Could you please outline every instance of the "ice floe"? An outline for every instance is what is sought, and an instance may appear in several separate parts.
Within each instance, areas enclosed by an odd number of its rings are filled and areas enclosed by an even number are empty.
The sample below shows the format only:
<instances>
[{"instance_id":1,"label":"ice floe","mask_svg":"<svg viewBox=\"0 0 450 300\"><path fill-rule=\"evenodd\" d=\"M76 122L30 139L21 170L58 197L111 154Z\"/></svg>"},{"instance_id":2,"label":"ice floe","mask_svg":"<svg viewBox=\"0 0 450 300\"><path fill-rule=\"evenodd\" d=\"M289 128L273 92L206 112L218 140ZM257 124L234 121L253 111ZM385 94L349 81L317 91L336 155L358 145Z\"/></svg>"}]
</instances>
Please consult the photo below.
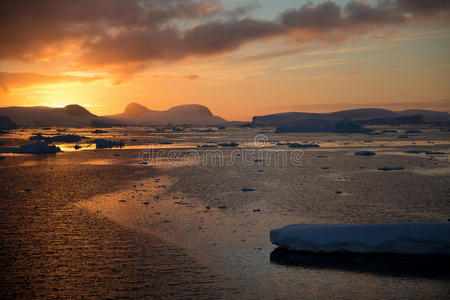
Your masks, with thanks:
<instances>
[{"instance_id":1,"label":"ice floe","mask_svg":"<svg viewBox=\"0 0 450 300\"><path fill-rule=\"evenodd\" d=\"M98 149L109 148L121 148L125 146L125 143L121 141L110 141L102 139L97 139L93 141L96 145L97 150Z\"/></svg>"},{"instance_id":2,"label":"ice floe","mask_svg":"<svg viewBox=\"0 0 450 300\"><path fill-rule=\"evenodd\" d=\"M44 142L36 142L36 143L24 145L17 148L10 148L0 149L0 153L19 153L38 154L50 154L54 153L61 152L60 148L56 146L49 146L48 143Z\"/></svg>"},{"instance_id":3,"label":"ice floe","mask_svg":"<svg viewBox=\"0 0 450 300\"><path fill-rule=\"evenodd\" d=\"M411 130L406 130L406 132L404 133L409 134L417 134L422 133L422 131L413 129L409 129Z\"/></svg>"},{"instance_id":4,"label":"ice floe","mask_svg":"<svg viewBox=\"0 0 450 300\"><path fill-rule=\"evenodd\" d=\"M395 166L393 167L382 167L378 168L378 170L383 171L389 171L404 170L404 167Z\"/></svg>"},{"instance_id":5,"label":"ice floe","mask_svg":"<svg viewBox=\"0 0 450 300\"><path fill-rule=\"evenodd\" d=\"M98 129L95 130L90 133L98 134L107 133L109 132L104 130Z\"/></svg>"},{"instance_id":6,"label":"ice floe","mask_svg":"<svg viewBox=\"0 0 450 300\"><path fill-rule=\"evenodd\" d=\"M235 142L231 142L227 143L219 143L218 145L222 147L235 147L239 146L239 144Z\"/></svg>"},{"instance_id":7,"label":"ice floe","mask_svg":"<svg viewBox=\"0 0 450 300\"><path fill-rule=\"evenodd\" d=\"M450 222L444 223L401 223L350 225L322 224L297 224L288 226L270 231L270 241L281 248L293 251L298 251L324 253L350 252L359 253L400 254L437 255L450 255Z\"/></svg>"},{"instance_id":8,"label":"ice floe","mask_svg":"<svg viewBox=\"0 0 450 300\"><path fill-rule=\"evenodd\" d=\"M355 152L354 155L363 156L372 156L376 155L376 153L372 151L357 151L359 152Z\"/></svg>"},{"instance_id":9,"label":"ice floe","mask_svg":"<svg viewBox=\"0 0 450 300\"><path fill-rule=\"evenodd\" d=\"M306 144L294 143L290 143L289 142L288 147L293 148L317 148L321 146L317 144Z\"/></svg>"}]
</instances>

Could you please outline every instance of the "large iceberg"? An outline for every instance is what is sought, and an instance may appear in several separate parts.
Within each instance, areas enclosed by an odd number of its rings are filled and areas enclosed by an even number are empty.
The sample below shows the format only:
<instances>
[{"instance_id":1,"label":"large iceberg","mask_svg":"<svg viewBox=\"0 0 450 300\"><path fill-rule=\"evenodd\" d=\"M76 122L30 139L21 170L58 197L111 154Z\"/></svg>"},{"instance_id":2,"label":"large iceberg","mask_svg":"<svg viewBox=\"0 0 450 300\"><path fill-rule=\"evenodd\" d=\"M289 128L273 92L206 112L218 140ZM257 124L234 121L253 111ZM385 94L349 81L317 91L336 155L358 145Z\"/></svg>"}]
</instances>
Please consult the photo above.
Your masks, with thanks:
<instances>
[{"instance_id":1,"label":"large iceberg","mask_svg":"<svg viewBox=\"0 0 450 300\"><path fill-rule=\"evenodd\" d=\"M288 125L281 125L276 129L275 133L284 133L307 132L325 132L348 133L368 133L373 131L373 129L367 128L354 121L348 119L338 120L332 119L334 123L326 118L322 123L320 119L314 120L316 122L299 122L300 125L294 125L296 126Z\"/></svg>"},{"instance_id":2,"label":"large iceberg","mask_svg":"<svg viewBox=\"0 0 450 300\"><path fill-rule=\"evenodd\" d=\"M284 249L295 251L322 253L356 253L399 254L438 255L450 255L450 222L445 223L397 223L383 224L349 225L311 224L296 224L273 230L270 233L270 239L272 243Z\"/></svg>"}]
</instances>

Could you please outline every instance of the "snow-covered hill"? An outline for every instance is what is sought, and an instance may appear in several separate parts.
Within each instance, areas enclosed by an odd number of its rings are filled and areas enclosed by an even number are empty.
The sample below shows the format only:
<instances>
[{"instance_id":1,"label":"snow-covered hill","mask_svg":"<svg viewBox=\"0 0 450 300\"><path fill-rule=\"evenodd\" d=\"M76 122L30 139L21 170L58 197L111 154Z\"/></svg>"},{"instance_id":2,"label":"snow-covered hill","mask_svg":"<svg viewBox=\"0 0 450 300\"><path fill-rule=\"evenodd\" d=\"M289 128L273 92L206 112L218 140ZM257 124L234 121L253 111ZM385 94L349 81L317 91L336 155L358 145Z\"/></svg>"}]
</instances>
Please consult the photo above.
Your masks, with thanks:
<instances>
[{"instance_id":1,"label":"snow-covered hill","mask_svg":"<svg viewBox=\"0 0 450 300\"><path fill-rule=\"evenodd\" d=\"M225 124L227 121L218 116L214 116L208 108L204 106L196 104L184 105L176 106L164 111L151 110L142 105L135 103L130 103L125 109L123 113L117 115L107 116L111 119L124 124L135 125L216 125Z\"/></svg>"}]
</instances>

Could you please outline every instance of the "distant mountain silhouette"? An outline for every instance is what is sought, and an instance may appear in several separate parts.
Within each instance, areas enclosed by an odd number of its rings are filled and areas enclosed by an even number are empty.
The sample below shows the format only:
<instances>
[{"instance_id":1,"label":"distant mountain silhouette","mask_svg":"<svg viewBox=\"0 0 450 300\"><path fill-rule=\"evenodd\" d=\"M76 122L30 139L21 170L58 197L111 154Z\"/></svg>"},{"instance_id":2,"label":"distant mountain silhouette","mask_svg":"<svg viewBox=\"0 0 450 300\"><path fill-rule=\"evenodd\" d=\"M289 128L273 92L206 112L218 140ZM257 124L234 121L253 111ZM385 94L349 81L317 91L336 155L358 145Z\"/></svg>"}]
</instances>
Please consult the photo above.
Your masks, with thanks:
<instances>
[{"instance_id":1,"label":"distant mountain silhouette","mask_svg":"<svg viewBox=\"0 0 450 300\"><path fill-rule=\"evenodd\" d=\"M121 114L108 116L108 118L117 122L129 125L195 125L208 126L225 124L227 121L220 117L214 116L208 108L202 105L194 104L176 106L164 111L151 110L142 105L135 103L130 103Z\"/></svg>"},{"instance_id":2,"label":"distant mountain silhouette","mask_svg":"<svg viewBox=\"0 0 450 300\"><path fill-rule=\"evenodd\" d=\"M364 108L362 109L356 109L346 110L334 112L327 114L330 116L334 116L343 119L351 119L357 121L368 119L383 118L392 118L400 116L398 113L389 110L376 108Z\"/></svg>"},{"instance_id":3,"label":"distant mountain silhouette","mask_svg":"<svg viewBox=\"0 0 450 300\"><path fill-rule=\"evenodd\" d=\"M398 112L400 114L404 116L418 115L422 115L423 118L425 122L439 122L450 119L449 118L449 113L447 112L436 111L428 110L416 110L412 109L410 110L406 110Z\"/></svg>"},{"instance_id":4,"label":"distant mountain silhouette","mask_svg":"<svg viewBox=\"0 0 450 300\"><path fill-rule=\"evenodd\" d=\"M440 122L449 120L449 113L436 111L422 110L408 110L395 112L390 110L375 108L365 108L363 109L358 109L346 110L328 113L314 113L292 112L273 114L262 116L257 116L253 117L253 125L260 125L283 126L331 126L341 120L348 119L366 125L410 124L429 122Z\"/></svg>"},{"instance_id":5,"label":"distant mountain silhouette","mask_svg":"<svg viewBox=\"0 0 450 300\"><path fill-rule=\"evenodd\" d=\"M144 106L136 103L130 103L125 109L123 113L122 114L123 116L132 117L136 117L141 116L149 112L150 112L150 110Z\"/></svg>"},{"instance_id":6,"label":"distant mountain silhouette","mask_svg":"<svg viewBox=\"0 0 450 300\"><path fill-rule=\"evenodd\" d=\"M6 116L19 126L90 126L94 122L108 122L104 118L96 116L80 105L69 105L63 108L55 108L39 106L33 107L8 107L0 108L0 115Z\"/></svg>"},{"instance_id":7,"label":"distant mountain silhouette","mask_svg":"<svg viewBox=\"0 0 450 300\"><path fill-rule=\"evenodd\" d=\"M17 124L12 121L8 116L0 116L0 129L13 129L17 127Z\"/></svg>"},{"instance_id":8,"label":"distant mountain silhouette","mask_svg":"<svg viewBox=\"0 0 450 300\"><path fill-rule=\"evenodd\" d=\"M67 106L63 108L55 108L39 106L33 107L6 107L0 108L0 116L5 116L5 123L7 118L19 126L99 126L122 125L147 126L158 125L197 125L204 126L225 124L227 121L217 116L214 116L208 108L204 106L196 104L175 106L165 111L161 111L151 110L142 105L135 103L131 103L125 109L123 113L111 116L96 116L83 107L75 104Z\"/></svg>"},{"instance_id":9,"label":"distant mountain silhouette","mask_svg":"<svg viewBox=\"0 0 450 300\"><path fill-rule=\"evenodd\" d=\"M198 104L180 105L163 111L151 110L141 104L130 103L121 114L106 116L96 116L80 105L72 104L62 108L56 108L39 106L33 107L0 107L0 116L4 116L1 121L10 126L54 126L101 126L122 125L145 126L187 125L208 126L233 124L214 114L206 107ZM352 120L363 125L414 124L428 122L450 121L449 113L445 112L426 110L415 110L393 111L376 108L365 108L361 109L346 110L328 113L317 113L289 112L253 117L252 125L291 126L301 126L315 128L331 128L338 122L342 120Z\"/></svg>"},{"instance_id":10,"label":"distant mountain silhouette","mask_svg":"<svg viewBox=\"0 0 450 300\"><path fill-rule=\"evenodd\" d=\"M87 116L91 116L96 117L85 108L79 105L74 104L72 105L68 105L63 108L64 111L70 116L74 117Z\"/></svg>"}]
</instances>

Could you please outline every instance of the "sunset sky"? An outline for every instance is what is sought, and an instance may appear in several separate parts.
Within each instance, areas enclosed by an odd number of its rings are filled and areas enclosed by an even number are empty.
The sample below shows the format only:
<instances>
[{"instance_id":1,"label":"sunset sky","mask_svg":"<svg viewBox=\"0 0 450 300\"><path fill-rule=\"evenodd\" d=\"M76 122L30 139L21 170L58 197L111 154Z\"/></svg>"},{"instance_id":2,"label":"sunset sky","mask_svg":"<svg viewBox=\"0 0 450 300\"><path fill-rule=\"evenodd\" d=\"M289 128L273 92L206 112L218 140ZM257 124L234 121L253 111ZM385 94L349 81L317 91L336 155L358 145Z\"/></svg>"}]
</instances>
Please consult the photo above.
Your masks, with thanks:
<instances>
[{"instance_id":1,"label":"sunset sky","mask_svg":"<svg viewBox=\"0 0 450 300\"><path fill-rule=\"evenodd\" d=\"M152 109L164 110L179 104L196 103L206 105L216 114L230 120L250 120L252 116L285 111L325 111L361 107L383 107L396 110L407 108L423 108L450 111L450 0L385 0L381 1L221 0L5 0L0 2L0 106L63 106L69 104L79 104L100 115L120 113L129 102L138 102Z\"/></svg>"}]
</instances>

